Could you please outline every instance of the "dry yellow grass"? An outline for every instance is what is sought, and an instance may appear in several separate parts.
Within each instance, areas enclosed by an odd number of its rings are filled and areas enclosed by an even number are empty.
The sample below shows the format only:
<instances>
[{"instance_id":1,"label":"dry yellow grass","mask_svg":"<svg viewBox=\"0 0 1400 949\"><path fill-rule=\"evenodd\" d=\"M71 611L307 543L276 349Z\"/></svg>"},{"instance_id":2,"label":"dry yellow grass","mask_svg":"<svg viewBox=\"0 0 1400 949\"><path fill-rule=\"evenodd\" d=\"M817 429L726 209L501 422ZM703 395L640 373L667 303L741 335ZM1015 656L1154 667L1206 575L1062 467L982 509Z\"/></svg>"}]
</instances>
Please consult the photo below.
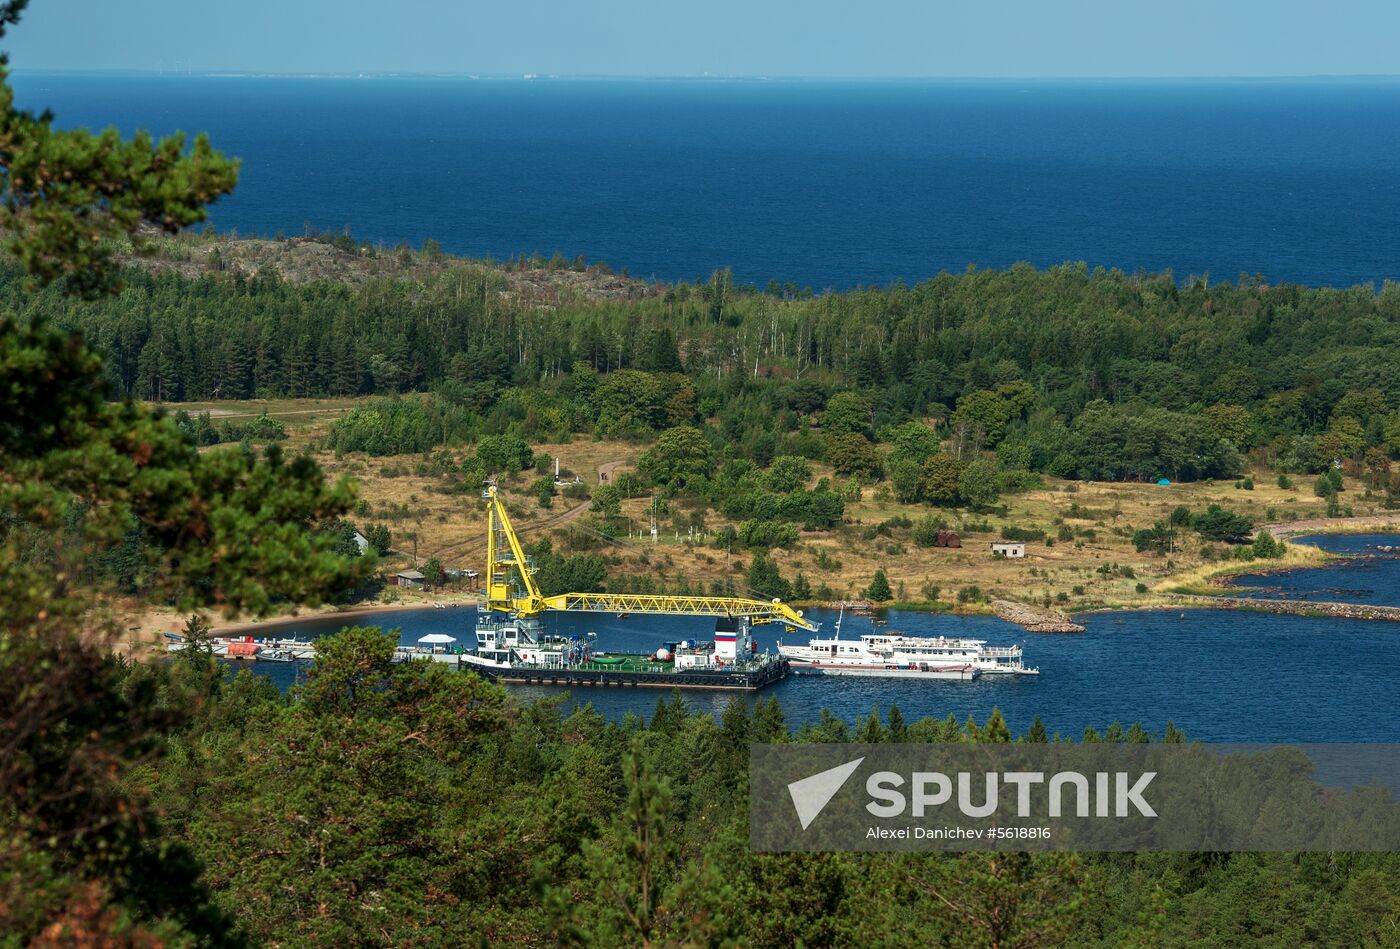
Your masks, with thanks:
<instances>
[{"instance_id":1,"label":"dry yellow grass","mask_svg":"<svg viewBox=\"0 0 1400 949\"><path fill-rule=\"evenodd\" d=\"M984 594L1043 602L1047 596L1062 609L1147 605L1163 600L1160 590L1167 579L1228 572L1230 565L1204 560L1200 538L1184 531L1182 547L1168 556L1138 553L1130 542L1133 531L1165 518L1179 504L1200 511L1213 502L1263 522L1271 507L1279 520L1321 515L1324 503L1298 487L1287 491L1270 482L1247 492L1230 483L1175 485L1061 482L1049 479L1046 488L1006 497L1007 513L968 517L920 505L901 505L876 486L865 488L859 501L848 502L846 528L803 536L794 548L771 553L788 579L801 572L816 590L825 586L839 599L859 596L879 569L884 569L899 600L924 600L927 586L938 586L940 600L953 601L961 590L975 586ZM671 502L673 517L664 517L656 544L646 533L648 500L625 501L623 510L636 534L612 549L620 571L647 571L670 584L682 577L692 585L729 577L741 588L751 553L688 541L683 525L691 509L684 503ZM913 545L908 527L869 537L870 529L899 516L915 521L927 515L942 516L955 528L970 522L989 531L962 531L962 549L922 548ZM989 548L1004 526L1043 530L1053 540L1062 523L1078 531L1093 530L1093 538L1028 543L1026 560L994 559ZM702 510L706 530L715 532L728 521L714 510ZM1314 561L1318 554L1290 549L1288 564ZM607 457L610 445L597 448Z\"/></svg>"},{"instance_id":2,"label":"dry yellow grass","mask_svg":"<svg viewBox=\"0 0 1400 949\"><path fill-rule=\"evenodd\" d=\"M446 567L480 568L485 542L484 508L477 485L461 493L446 491L456 479L435 474L419 473L420 456L399 456L377 459L356 453L337 459L332 452L319 452L316 457L331 476L347 475L355 480L361 500L369 505L370 513L355 515L358 523L384 523L390 527L399 562L410 562L414 549L412 535L416 534L418 562L438 556ZM499 488L524 539L534 541L541 531L557 530L584 513L588 502L557 495L550 509L541 508L528 489L539 475L532 471L501 479ZM574 442L536 446L536 450L561 459L561 468L574 471L590 489L597 484L599 466L612 462L622 462L622 470L633 463L640 449L625 443Z\"/></svg>"},{"instance_id":3,"label":"dry yellow grass","mask_svg":"<svg viewBox=\"0 0 1400 949\"><path fill-rule=\"evenodd\" d=\"M1256 572L1319 566L1335 558L1317 546L1298 544L1288 544L1283 557L1262 562L1205 563L1190 569L1178 571L1157 585L1153 593L1169 593L1175 591L1197 593L1202 592L1223 593L1229 589L1218 583L1221 579L1244 572Z\"/></svg>"},{"instance_id":4,"label":"dry yellow grass","mask_svg":"<svg viewBox=\"0 0 1400 949\"><path fill-rule=\"evenodd\" d=\"M860 500L847 502L847 525L835 531L802 536L795 548L771 552L787 578L803 573L815 591L825 587L837 598L858 597L879 569L884 569L899 600L924 600L927 587L939 587L938 599L952 602L961 590L976 586L983 594L1043 602L1047 597L1061 609L1146 605L1160 601L1167 586L1201 584L1232 566L1204 559L1200 538L1184 531L1182 547L1168 556L1137 553L1131 542L1132 532L1165 517L1179 504L1198 511L1213 503L1252 517L1257 524L1323 516L1325 506L1306 483L1282 490L1273 477L1256 471L1254 491L1238 489L1233 482L1169 485L1065 482L1047 478L1043 488L1005 497L1006 513L970 516L924 506L898 504L881 485L865 487ZM484 511L477 491L448 492L452 479L420 470L421 456L375 458L354 454L340 458L319 448L329 423L356 401L327 399L204 403L179 407L252 416L265 410L288 424L290 447L311 448L330 476L354 477L365 509L353 516L357 522L389 525L398 553L388 561L395 567L411 563L416 533L418 563L437 555L445 566L479 569L484 552ZM673 502L655 543L647 533L648 499L629 499L622 506L635 535L599 549L611 558L614 573L646 573L671 586L682 579L693 586L730 578L741 591L752 552L717 548L708 540L728 521L715 510L700 510L708 537L692 543L683 526L694 509L685 501ZM537 474L525 472L502 481L501 490L527 543L549 534L562 549L600 544L586 532L586 503L557 496L551 509L541 509L528 490ZM565 443L536 446L594 487L600 466L612 462L631 468L646 446L625 442L599 442L583 436ZM939 515L961 532L962 549L922 548L913 545L908 527L873 535L871 529L893 518ZM994 559L989 548L1004 527L1037 529L1056 539L1062 523L1080 535L1069 541L1029 542L1025 560ZM1342 497L1362 514L1376 514L1380 509L1350 490ZM1286 564L1311 562L1316 553L1291 551ZM830 470L817 466L815 477L832 476Z\"/></svg>"}]
</instances>

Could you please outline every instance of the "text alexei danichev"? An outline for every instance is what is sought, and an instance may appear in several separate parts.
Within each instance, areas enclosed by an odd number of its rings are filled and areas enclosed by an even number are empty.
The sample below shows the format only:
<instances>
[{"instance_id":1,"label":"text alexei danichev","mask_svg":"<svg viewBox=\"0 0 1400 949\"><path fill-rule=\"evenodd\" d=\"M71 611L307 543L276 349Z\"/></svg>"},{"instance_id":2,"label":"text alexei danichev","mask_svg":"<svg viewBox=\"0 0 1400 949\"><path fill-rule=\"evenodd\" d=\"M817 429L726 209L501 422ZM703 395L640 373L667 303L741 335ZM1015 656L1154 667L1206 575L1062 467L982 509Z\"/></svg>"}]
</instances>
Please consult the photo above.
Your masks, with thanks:
<instances>
[{"instance_id":1,"label":"text alexei danichev","mask_svg":"<svg viewBox=\"0 0 1400 949\"><path fill-rule=\"evenodd\" d=\"M894 828L872 826L867 830L866 839L871 840L964 840L968 841L1049 839L1051 835L1050 829L1045 827L1009 827L969 828L956 826L928 827L921 826Z\"/></svg>"}]
</instances>

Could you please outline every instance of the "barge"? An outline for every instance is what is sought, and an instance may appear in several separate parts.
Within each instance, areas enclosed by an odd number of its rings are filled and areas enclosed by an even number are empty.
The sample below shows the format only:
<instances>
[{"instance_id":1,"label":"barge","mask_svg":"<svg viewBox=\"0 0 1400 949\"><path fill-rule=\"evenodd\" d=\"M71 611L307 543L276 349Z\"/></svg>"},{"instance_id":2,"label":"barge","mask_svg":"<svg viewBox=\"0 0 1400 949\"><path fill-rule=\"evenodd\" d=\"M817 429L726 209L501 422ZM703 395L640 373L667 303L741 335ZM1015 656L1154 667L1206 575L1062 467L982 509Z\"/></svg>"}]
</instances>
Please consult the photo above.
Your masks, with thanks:
<instances>
[{"instance_id":1,"label":"barge","mask_svg":"<svg viewBox=\"0 0 1400 949\"><path fill-rule=\"evenodd\" d=\"M758 652L749 621L739 617L718 618L713 640L667 642L651 654L605 653L595 649L596 639L545 635L538 620L516 617L504 620L483 611L478 622L475 648L458 655L459 667L503 683L579 687L648 687L754 691L785 679L789 668L787 660L780 655Z\"/></svg>"}]
</instances>

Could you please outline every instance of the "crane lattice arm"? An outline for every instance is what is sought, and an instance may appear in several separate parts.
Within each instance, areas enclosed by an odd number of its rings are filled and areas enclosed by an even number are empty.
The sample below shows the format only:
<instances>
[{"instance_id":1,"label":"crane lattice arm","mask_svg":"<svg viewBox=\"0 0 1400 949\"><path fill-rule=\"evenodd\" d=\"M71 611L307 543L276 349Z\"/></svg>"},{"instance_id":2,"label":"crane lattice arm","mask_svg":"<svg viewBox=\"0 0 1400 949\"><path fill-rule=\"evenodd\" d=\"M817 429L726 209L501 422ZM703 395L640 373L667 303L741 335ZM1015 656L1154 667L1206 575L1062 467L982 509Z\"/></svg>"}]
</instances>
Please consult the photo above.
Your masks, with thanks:
<instances>
[{"instance_id":1,"label":"crane lattice arm","mask_svg":"<svg viewBox=\"0 0 1400 949\"><path fill-rule=\"evenodd\" d=\"M546 608L555 610L678 614L746 617L756 624L778 621L789 627L815 631L817 627L796 610L778 600L768 601L740 598L688 595L655 595L600 593L567 593L543 598Z\"/></svg>"},{"instance_id":2,"label":"crane lattice arm","mask_svg":"<svg viewBox=\"0 0 1400 949\"><path fill-rule=\"evenodd\" d=\"M492 485L486 490L488 522L486 574L486 599L488 607L494 610L516 611L523 615L530 615L543 609L543 598L534 579L535 568L525 555L518 538L510 523L504 504L497 496L496 486ZM511 590L512 567L520 585L518 590Z\"/></svg>"},{"instance_id":3,"label":"crane lattice arm","mask_svg":"<svg viewBox=\"0 0 1400 949\"><path fill-rule=\"evenodd\" d=\"M534 580L535 567L528 561L494 485L487 488L488 530L486 574L486 605L488 609L530 617L546 610L614 612L744 617L756 624L779 622L791 629L816 630L817 625L804 618L802 612L776 599L770 601L730 597L599 593L568 593L545 597Z\"/></svg>"}]
</instances>

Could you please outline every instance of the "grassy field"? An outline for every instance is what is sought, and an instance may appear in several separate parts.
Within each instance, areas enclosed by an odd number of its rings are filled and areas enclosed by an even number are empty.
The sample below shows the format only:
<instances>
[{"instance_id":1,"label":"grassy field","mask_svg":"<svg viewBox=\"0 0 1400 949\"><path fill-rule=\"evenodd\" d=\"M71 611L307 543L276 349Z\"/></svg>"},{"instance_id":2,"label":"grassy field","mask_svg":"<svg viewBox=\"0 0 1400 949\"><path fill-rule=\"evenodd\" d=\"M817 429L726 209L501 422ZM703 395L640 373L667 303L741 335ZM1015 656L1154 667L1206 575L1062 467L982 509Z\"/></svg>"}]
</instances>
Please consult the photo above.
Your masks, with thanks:
<instances>
[{"instance_id":1,"label":"grassy field","mask_svg":"<svg viewBox=\"0 0 1400 949\"><path fill-rule=\"evenodd\" d=\"M287 427L288 435L287 447L294 449L306 448L324 436L326 425L365 399L357 398L327 398L323 399L281 399L215 400L202 402L162 403L163 407L172 412L183 411L192 416L207 412L214 423L226 420L248 420L265 414L278 419Z\"/></svg>"},{"instance_id":2,"label":"grassy field","mask_svg":"<svg viewBox=\"0 0 1400 949\"><path fill-rule=\"evenodd\" d=\"M1004 497L1005 511L981 515L896 503L882 485L865 486L860 499L847 502L846 523L835 531L804 534L793 548L771 552L788 580L801 573L815 589L837 598L859 598L879 567L886 571L897 601L959 603L962 609L978 609L978 599L993 596L1052 605L1063 611L1161 604L1169 592L1205 590L1218 575L1270 565L1208 560L1200 537L1184 531L1180 549L1167 556L1135 551L1131 533L1167 516L1179 504L1198 511L1213 503L1252 517L1258 525L1324 517L1325 505L1305 478L1286 490L1267 472L1254 472L1254 490L1239 489L1234 483L1148 484L1066 482L1047 478L1043 488ZM322 448L327 426L357 400L326 399L197 403L171 407L223 417L273 415L287 424L290 448L310 450L331 476L349 475L358 485L361 504L355 522L388 524L395 543L388 565L398 568L438 556L445 567L480 569L485 547L483 506L477 490L428 469L422 456L368 457L357 453L338 457ZM560 552L594 548L609 558L612 573L646 573L671 587L683 579L693 587L729 577L741 591L752 552L714 547L714 534L728 522L718 512L673 502L654 540L648 531L648 498L630 499L622 505L633 535L605 545L588 529L587 501L557 496L550 509L542 509L528 491L536 473L524 472L502 481L501 490L526 543L549 535ZM633 466L646 445L579 438L567 443L535 446L594 487L602 465ZM961 549L919 548L900 519L916 520L932 513L942 517L961 534ZM1051 541L1028 541L1026 560L994 558L989 547L1005 527L1044 531ZM1351 481L1341 500L1358 515L1384 515L1379 499L1368 501ZM1271 565L1296 565L1322 558L1316 550L1291 546L1286 560ZM705 531L693 538L688 530L694 512ZM815 477L833 474L818 464ZM1075 536L1061 541L1063 527Z\"/></svg>"},{"instance_id":3,"label":"grassy field","mask_svg":"<svg viewBox=\"0 0 1400 949\"><path fill-rule=\"evenodd\" d=\"M1046 598L1063 611L1156 603L1181 574L1218 576L1240 567L1204 559L1200 539L1187 532L1180 550L1167 556L1137 553L1131 541L1133 531L1165 517L1179 504L1199 511L1214 502L1263 522L1272 507L1277 520L1319 515L1326 508L1321 500L1271 486L1244 492L1230 484L1157 485L1047 481L1045 488L1003 498L1007 512L959 517L948 512L881 499L879 488L867 488L861 501L847 505L847 527L831 536L804 539L795 550L775 553L787 577L801 570L814 585L827 584L841 597L859 596L879 568L885 569L897 600L956 601L958 592L976 588L984 595L1043 603ZM961 549L921 548L912 544L909 528L893 528L888 537L869 529L895 518L915 520L930 513L938 513L960 530ZM1043 531L1054 543L1027 541L1024 561L993 557L990 547L1007 527ZM1063 524L1079 535L1067 542L1056 539ZM1315 559L1314 551L1302 550L1294 558Z\"/></svg>"}]
</instances>

